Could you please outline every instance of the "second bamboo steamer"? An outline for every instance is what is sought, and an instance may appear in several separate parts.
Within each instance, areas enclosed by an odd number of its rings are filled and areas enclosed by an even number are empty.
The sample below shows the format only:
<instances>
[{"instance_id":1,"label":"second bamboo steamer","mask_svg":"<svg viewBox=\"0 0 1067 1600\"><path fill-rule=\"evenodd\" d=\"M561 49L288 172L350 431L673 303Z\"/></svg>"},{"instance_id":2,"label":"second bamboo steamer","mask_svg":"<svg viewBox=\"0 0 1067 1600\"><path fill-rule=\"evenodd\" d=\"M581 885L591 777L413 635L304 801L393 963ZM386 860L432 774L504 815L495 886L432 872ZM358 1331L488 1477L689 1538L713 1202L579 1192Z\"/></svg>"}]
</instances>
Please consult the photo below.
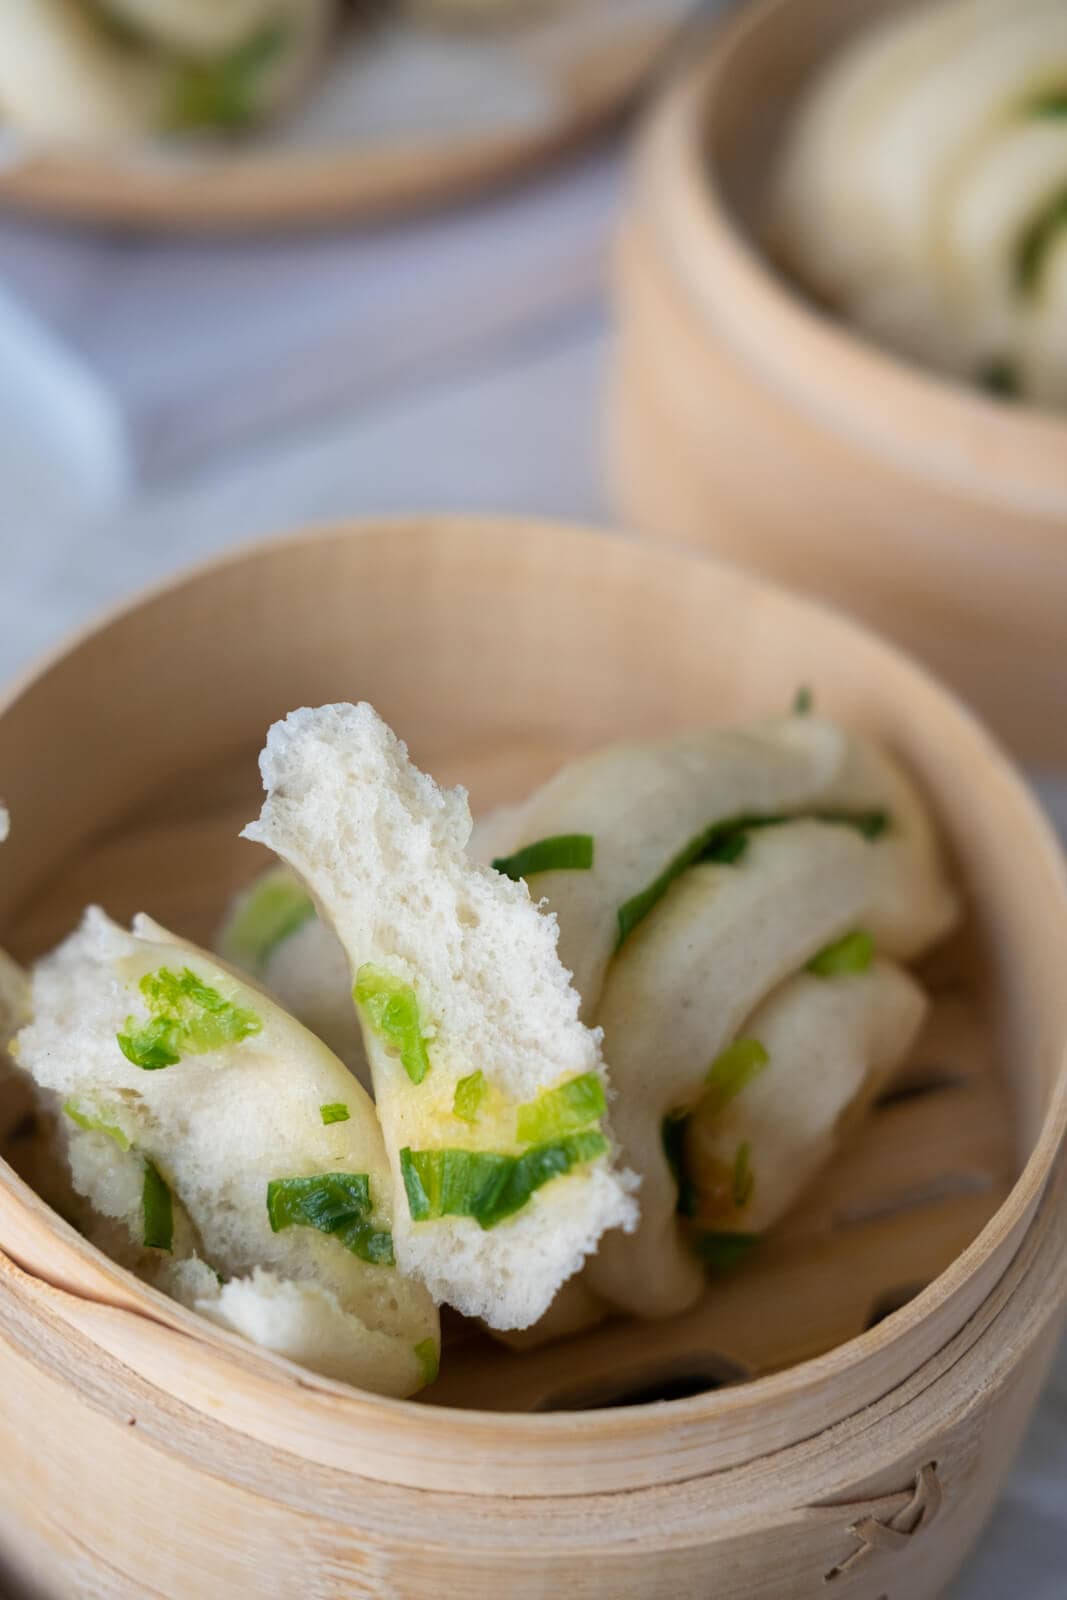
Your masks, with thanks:
<instances>
[{"instance_id":1,"label":"second bamboo steamer","mask_svg":"<svg viewBox=\"0 0 1067 1600\"><path fill-rule=\"evenodd\" d=\"M900 361L808 304L768 263L750 221L792 102L808 73L858 22L851 0L765 0L719 30L708 52L659 108L640 143L616 259L620 331L611 401L610 470L616 502L630 524L707 548L846 607L919 654L975 705L1023 760L1050 767L1067 759L1063 637L1067 608L1067 421L1051 412L1009 406ZM878 0L863 16L900 10L900 0Z\"/></svg>"}]
</instances>

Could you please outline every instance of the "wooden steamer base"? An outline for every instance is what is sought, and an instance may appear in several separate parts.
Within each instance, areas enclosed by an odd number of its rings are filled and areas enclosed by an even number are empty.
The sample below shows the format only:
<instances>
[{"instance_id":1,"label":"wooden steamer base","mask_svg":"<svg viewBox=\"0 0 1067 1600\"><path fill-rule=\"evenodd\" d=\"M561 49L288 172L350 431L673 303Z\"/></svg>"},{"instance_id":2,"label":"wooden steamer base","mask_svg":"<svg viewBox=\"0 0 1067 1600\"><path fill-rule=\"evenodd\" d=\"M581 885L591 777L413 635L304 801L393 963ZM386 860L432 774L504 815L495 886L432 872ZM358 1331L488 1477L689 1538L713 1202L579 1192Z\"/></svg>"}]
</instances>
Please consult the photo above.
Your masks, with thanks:
<instances>
[{"instance_id":1,"label":"wooden steamer base","mask_svg":"<svg viewBox=\"0 0 1067 1600\"><path fill-rule=\"evenodd\" d=\"M209 939L225 900L264 860L236 831L259 808L255 755L268 722L296 704L365 696L409 739L415 759L446 780L469 782L476 809L517 796L571 753L614 738L768 713L806 682L827 711L883 736L909 760L939 812L970 902L968 933L928 965L935 1015L909 1070L779 1236L685 1317L650 1325L616 1321L574 1340L519 1355L450 1323L442 1377L419 1404L369 1397L266 1356L154 1293L91 1249L6 1167L0 1173L0 1547L17 1577L47 1596L278 1597L540 1597L927 1600L945 1587L991 1507L1051 1356L1067 1288L1063 1147L1067 942L1063 869L1055 844L1025 791L980 729L919 670L854 626L726 568L550 525L440 521L383 524L286 541L230 559L148 596L63 652L0 710L0 791L12 809L12 838L0 856L0 941L28 959L58 939L91 898L122 918L143 907L195 938Z\"/></svg>"}]
</instances>

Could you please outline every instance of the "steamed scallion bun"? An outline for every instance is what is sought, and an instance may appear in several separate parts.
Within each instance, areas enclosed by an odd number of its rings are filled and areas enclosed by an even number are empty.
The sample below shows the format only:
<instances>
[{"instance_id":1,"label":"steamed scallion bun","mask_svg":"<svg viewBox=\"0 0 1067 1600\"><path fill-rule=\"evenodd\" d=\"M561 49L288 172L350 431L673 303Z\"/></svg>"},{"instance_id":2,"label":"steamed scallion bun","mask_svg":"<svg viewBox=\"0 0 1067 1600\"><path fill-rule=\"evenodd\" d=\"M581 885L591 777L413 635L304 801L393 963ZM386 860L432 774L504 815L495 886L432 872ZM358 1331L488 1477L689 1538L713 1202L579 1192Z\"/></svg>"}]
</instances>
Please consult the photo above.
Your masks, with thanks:
<instances>
[{"instance_id":1,"label":"steamed scallion bun","mask_svg":"<svg viewBox=\"0 0 1067 1600\"><path fill-rule=\"evenodd\" d=\"M439 1352L438 1316L426 1289L397 1270L393 1245L393 1199L388 1164L373 1106L357 1082L328 1048L270 1000L210 957L141 916L128 933L91 908L80 927L33 975L33 1018L17 1036L17 1057L62 1128L63 1153L87 1235L106 1252L208 1318L317 1371L387 1395L410 1395L433 1377Z\"/></svg>"},{"instance_id":2,"label":"steamed scallion bun","mask_svg":"<svg viewBox=\"0 0 1067 1600\"><path fill-rule=\"evenodd\" d=\"M499 1328L522 1328L536 1321L609 1230L634 1226L632 1178L615 1168L616 1148L607 1120L607 1084L597 1035L579 1021L579 1000L557 955L555 923L536 909L525 886L475 863L467 853L472 821L463 791L444 791L410 762L406 749L368 705L299 710L271 729L260 763L267 796L260 819L244 833L272 849L303 881L346 951L391 1170L397 1260L444 1301Z\"/></svg>"},{"instance_id":3,"label":"steamed scallion bun","mask_svg":"<svg viewBox=\"0 0 1067 1600\"><path fill-rule=\"evenodd\" d=\"M805 92L783 147L769 230L773 250L803 286L877 341L930 368L1048 406L1067 406L1067 9L1060 0L935 0L865 27L821 68Z\"/></svg>"},{"instance_id":4,"label":"steamed scallion bun","mask_svg":"<svg viewBox=\"0 0 1067 1600\"><path fill-rule=\"evenodd\" d=\"M913 1044L927 1008L921 992L902 967L950 930L958 913L929 819L910 781L884 752L824 719L806 713L751 728L613 748L569 765L517 812L503 873L521 875L559 918L561 956L573 965L587 1020L600 1026L616 1098L612 1115L623 1158L641 1177L641 1222L630 1235L609 1234L545 1326L550 1329L613 1310L658 1317L682 1310L701 1294L706 1260L731 1259L785 1215L837 1147L850 1118L882 1087Z\"/></svg>"},{"instance_id":5,"label":"steamed scallion bun","mask_svg":"<svg viewBox=\"0 0 1067 1600\"><path fill-rule=\"evenodd\" d=\"M7 0L0 12L0 116L31 136L77 143L120 141L155 132L237 132L280 112L299 92L322 55L333 15L332 0L121 0Z\"/></svg>"}]
</instances>

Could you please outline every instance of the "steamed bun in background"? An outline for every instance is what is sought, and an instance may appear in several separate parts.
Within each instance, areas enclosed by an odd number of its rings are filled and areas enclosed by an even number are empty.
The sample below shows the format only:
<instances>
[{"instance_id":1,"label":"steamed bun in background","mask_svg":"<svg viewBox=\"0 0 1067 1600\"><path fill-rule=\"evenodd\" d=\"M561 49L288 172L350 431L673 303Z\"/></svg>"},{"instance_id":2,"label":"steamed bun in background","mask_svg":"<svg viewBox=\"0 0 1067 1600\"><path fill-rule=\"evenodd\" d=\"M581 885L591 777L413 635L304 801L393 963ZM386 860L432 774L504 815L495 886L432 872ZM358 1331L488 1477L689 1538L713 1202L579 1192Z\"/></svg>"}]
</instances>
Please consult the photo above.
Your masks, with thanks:
<instances>
[{"instance_id":1,"label":"steamed bun in background","mask_svg":"<svg viewBox=\"0 0 1067 1600\"><path fill-rule=\"evenodd\" d=\"M769 219L769 241L775 255L806 290L887 348L941 372L1052 408L1067 405L1067 6L1060 0L938 0L894 13L857 33L811 80L786 136Z\"/></svg>"},{"instance_id":2,"label":"steamed bun in background","mask_svg":"<svg viewBox=\"0 0 1067 1600\"><path fill-rule=\"evenodd\" d=\"M153 133L237 132L260 123L284 109L302 89L322 55L334 15L334 0L5 0L0 10L0 118L32 136L75 143L107 143Z\"/></svg>"}]
</instances>

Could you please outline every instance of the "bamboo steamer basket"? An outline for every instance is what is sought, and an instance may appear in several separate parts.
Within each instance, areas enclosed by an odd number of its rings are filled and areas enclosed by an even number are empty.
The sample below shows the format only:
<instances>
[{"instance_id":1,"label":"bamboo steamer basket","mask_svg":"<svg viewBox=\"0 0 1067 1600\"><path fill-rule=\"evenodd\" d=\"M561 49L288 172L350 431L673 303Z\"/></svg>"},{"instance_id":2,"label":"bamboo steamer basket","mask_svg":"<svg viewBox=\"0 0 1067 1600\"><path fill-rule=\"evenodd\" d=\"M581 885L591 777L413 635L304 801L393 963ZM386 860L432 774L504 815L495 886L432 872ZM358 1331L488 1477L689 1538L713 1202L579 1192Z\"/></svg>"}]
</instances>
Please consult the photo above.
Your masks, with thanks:
<instances>
[{"instance_id":1,"label":"bamboo steamer basket","mask_svg":"<svg viewBox=\"0 0 1067 1600\"><path fill-rule=\"evenodd\" d=\"M444 779L468 781L476 810L518 796L570 755L610 739L767 714L808 684L824 709L889 741L916 772L941 820L967 902L967 928L927 966L934 1018L908 1071L780 1234L685 1317L659 1324L616 1322L540 1351L513 1353L462 1324L449 1325L442 1376L419 1403L386 1400L325 1380L242 1343L152 1291L94 1250L0 1162L0 1551L15 1578L42 1596L165 1597L541 1597L924 1600L943 1591L989 1512L1052 1355L1065 1299L1067 900L1060 852L1028 793L982 728L919 668L856 625L740 572L677 552L549 524L426 518L335 529L246 550L150 593L69 644L0 707L0 785L14 825L0 876L0 940L27 961L61 937L90 899L123 918L142 906L195 939L209 939L228 895L262 866L262 852L235 836L260 803L255 758L268 723L296 704L368 697L410 742L414 758ZM6 1146L18 1164L19 1127Z\"/></svg>"},{"instance_id":2,"label":"bamboo steamer basket","mask_svg":"<svg viewBox=\"0 0 1067 1600\"><path fill-rule=\"evenodd\" d=\"M903 0L761 0L729 21L652 117L637 151L626 218L618 244L616 282L620 329L611 405L609 470L617 505L634 525L697 543L854 611L925 659L980 709L1017 753L1036 764L1067 761L1062 642L1067 605L1067 419L1033 408L1008 405L902 362L820 311L774 269L759 245L757 220L790 109L811 71L848 33L902 6Z\"/></svg>"},{"instance_id":3,"label":"bamboo steamer basket","mask_svg":"<svg viewBox=\"0 0 1067 1600\"><path fill-rule=\"evenodd\" d=\"M420 128L323 148L253 138L233 149L222 147L206 155L157 149L121 151L58 148L29 151L0 168L0 205L30 213L124 227L212 234L314 228L355 221L372 221L458 201L530 177L544 167L572 156L621 117L649 82L674 43L677 22L629 19L608 39L579 45L568 59L543 64L535 41L515 48L516 59L541 73L554 102L551 114L529 126L500 125L457 137L444 128L435 136Z\"/></svg>"}]
</instances>

